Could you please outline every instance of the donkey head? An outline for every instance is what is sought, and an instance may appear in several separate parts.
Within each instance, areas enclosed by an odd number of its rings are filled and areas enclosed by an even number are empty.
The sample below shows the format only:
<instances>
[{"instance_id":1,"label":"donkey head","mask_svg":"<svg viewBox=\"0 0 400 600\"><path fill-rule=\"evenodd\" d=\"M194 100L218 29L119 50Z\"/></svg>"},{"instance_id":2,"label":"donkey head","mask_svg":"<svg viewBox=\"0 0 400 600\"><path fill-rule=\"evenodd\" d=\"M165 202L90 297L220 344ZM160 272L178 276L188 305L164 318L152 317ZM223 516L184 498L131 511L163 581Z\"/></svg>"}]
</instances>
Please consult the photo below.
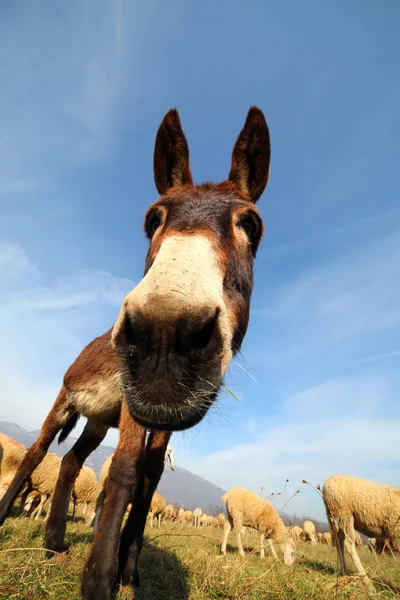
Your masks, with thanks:
<instances>
[{"instance_id":1,"label":"donkey head","mask_svg":"<svg viewBox=\"0 0 400 600\"><path fill-rule=\"evenodd\" d=\"M138 422L149 429L178 430L189 428L201 420L215 399L231 359L240 347L248 326L250 301L253 284L253 262L263 231L263 223L255 205L268 181L270 161L270 145L269 132L262 111L252 106L233 150L229 179L219 184L194 185L189 164L189 148L175 108L166 114L157 133L154 156L154 172L156 187L161 196L147 211L144 227L149 243L143 279L125 298L112 334L112 342L120 357L126 397L131 415Z\"/></svg>"}]
</instances>

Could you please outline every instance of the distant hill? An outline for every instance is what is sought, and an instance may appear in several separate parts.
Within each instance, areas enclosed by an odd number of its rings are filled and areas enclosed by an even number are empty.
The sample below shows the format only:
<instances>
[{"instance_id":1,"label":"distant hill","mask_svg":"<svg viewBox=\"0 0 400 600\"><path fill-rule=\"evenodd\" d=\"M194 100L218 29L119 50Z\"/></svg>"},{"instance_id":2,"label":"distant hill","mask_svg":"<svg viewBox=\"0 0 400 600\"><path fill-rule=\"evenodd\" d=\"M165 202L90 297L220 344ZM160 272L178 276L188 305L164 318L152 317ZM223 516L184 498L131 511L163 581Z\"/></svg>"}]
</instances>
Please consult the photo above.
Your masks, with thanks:
<instances>
[{"instance_id":1,"label":"distant hill","mask_svg":"<svg viewBox=\"0 0 400 600\"><path fill-rule=\"evenodd\" d=\"M171 471L168 462L157 489L162 493L168 503L177 503L184 507L192 510L199 505L208 515L223 511L224 506L220 501L225 492L222 488L186 470L175 465L175 472ZM28 431L14 423L0 421L0 431L11 437L20 443L28 447L39 437L39 431ZM85 464L89 466L99 475L101 467L107 457L115 451L114 447L100 445L88 458ZM50 451L62 456L72 448L77 439L70 436L59 446L55 440L50 447Z\"/></svg>"}]
</instances>

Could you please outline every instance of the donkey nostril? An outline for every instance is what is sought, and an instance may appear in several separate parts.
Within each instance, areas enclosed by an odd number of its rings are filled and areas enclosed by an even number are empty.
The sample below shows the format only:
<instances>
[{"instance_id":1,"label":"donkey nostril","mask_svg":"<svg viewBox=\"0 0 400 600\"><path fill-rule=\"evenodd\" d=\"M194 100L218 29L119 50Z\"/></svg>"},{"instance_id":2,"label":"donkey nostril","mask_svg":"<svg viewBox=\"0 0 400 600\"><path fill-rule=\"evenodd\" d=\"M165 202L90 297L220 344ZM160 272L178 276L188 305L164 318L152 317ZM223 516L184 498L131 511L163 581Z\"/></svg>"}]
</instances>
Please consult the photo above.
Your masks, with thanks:
<instances>
[{"instance_id":1,"label":"donkey nostril","mask_svg":"<svg viewBox=\"0 0 400 600\"><path fill-rule=\"evenodd\" d=\"M125 342L129 345L136 345L138 341L138 337L135 325L132 320L130 316L126 314L124 326L124 334Z\"/></svg>"},{"instance_id":2,"label":"donkey nostril","mask_svg":"<svg viewBox=\"0 0 400 600\"><path fill-rule=\"evenodd\" d=\"M212 339L214 333L218 315L219 310L217 309L214 315L205 317L201 321L197 323L192 326L189 332L189 344L190 350L200 350L206 348L210 343Z\"/></svg>"}]
</instances>

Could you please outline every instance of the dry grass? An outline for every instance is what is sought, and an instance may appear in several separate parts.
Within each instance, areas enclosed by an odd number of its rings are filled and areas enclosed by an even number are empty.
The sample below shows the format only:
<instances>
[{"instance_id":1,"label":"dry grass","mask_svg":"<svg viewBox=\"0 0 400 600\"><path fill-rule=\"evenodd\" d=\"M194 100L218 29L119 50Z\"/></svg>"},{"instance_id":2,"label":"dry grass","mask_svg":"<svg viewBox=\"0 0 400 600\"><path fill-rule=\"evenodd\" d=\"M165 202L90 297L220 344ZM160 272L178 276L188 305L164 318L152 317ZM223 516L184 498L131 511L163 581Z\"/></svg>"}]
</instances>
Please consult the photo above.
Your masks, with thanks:
<instances>
[{"instance_id":1,"label":"dry grass","mask_svg":"<svg viewBox=\"0 0 400 600\"><path fill-rule=\"evenodd\" d=\"M364 586L355 574L345 578L336 576L336 553L334 548L322 545L299 544L296 563L293 569L270 558L260 562L259 556L249 550L257 544L257 538L246 536L243 543L248 552L245 560L238 557L232 537L226 558L219 555L222 530L202 529L168 523L161 528L148 529L140 565L142 584L141 600L275 600L347 599L364 600L367 596ZM93 532L82 523L68 523L67 540L71 547L68 558L57 557L47 561L42 550L43 526L23 517L7 520L0 530L0 599L78 599L80 574ZM376 598L389 599L400 598L400 560L385 556L377 559L368 553L366 549L360 549L360 556L376 586ZM118 596L118 600L125 598L122 591Z\"/></svg>"}]
</instances>

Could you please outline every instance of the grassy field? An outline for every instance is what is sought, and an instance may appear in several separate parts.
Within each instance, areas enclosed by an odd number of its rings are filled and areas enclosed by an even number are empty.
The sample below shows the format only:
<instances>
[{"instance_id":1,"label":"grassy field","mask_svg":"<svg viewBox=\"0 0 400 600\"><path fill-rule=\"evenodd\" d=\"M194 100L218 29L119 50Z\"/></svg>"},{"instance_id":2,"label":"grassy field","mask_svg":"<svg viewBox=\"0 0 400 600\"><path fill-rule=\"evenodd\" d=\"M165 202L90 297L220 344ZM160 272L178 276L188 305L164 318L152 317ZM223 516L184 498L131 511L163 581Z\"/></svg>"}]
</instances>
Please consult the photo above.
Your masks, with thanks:
<instances>
[{"instance_id":1,"label":"grassy field","mask_svg":"<svg viewBox=\"0 0 400 600\"><path fill-rule=\"evenodd\" d=\"M268 557L263 562L252 550L258 539L245 535L244 546L249 553L244 560L239 557L232 537L226 558L218 555L222 531L218 530L202 529L168 523L160 528L147 528L140 566L142 585L140 600L262 600L266 599L321 600L330 598L364 600L367 595L362 582L354 575L344 578L336 576L336 553L334 548L321 545L314 546L304 543L298 544L297 559L293 569ZM92 533L83 523L68 523L67 541L71 546L68 558L47 560L41 548L43 537L43 525L22 517L7 520L0 530L0 599L42 599L73 600L79 598L79 579ZM360 557L375 583L376 591L375 598L389 599L400 598L400 561L387 556L376 558L370 555L366 549L360 549ZM116 598L121 600L130 596L121 591Z\"/></svg>"}]
</instances>

